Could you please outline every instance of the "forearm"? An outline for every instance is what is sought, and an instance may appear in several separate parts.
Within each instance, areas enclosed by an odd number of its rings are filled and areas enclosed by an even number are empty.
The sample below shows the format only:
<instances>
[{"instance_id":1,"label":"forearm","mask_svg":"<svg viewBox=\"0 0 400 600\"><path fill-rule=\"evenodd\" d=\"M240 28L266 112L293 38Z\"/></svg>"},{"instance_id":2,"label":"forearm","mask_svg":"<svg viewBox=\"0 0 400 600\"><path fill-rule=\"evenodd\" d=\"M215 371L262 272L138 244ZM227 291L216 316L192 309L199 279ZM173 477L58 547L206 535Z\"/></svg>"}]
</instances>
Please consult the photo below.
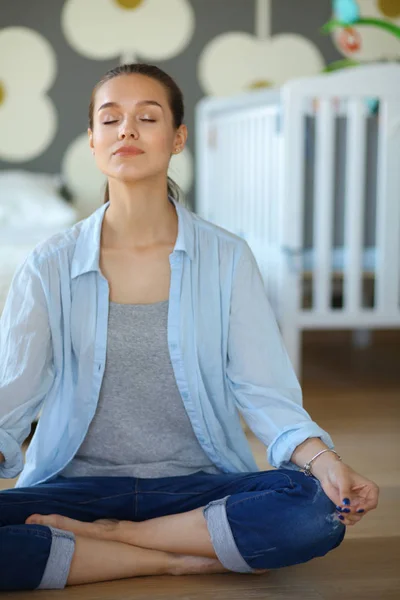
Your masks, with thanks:
<instances>
[{"instance_id":1,"label":"forearm","mask_svg":"<svg viewBox=\"0 0 400 600\"><path fill-rule=\"evenodd\" d=\"M328 448L325 443L318 438L311 438L308 439L297 447L291 457L291 461L301 468L319 452ZM320 456L311 464L311 471L314 476L320 479L331 464L339 460L338 456L332 452L326 452Z\"/></svg>"}]
</instances>

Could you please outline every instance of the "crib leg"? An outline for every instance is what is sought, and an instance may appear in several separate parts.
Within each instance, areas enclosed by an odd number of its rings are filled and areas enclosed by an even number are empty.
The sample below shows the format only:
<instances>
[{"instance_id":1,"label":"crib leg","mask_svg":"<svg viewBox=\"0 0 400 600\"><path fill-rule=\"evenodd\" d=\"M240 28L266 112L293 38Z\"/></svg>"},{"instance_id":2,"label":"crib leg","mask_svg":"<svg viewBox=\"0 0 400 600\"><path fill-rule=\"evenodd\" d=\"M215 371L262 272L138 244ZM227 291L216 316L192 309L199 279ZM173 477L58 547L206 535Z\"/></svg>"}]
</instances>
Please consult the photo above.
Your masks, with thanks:
<instances>
[{"instance_id":1,"label":"crib leg","mask_svg":"<svg viewBox=\"0 0 400 600\"><path fill-rule=\"evenodd\" d=\"M357 329L352 331L352 343L353 347L360 349L366 348L371 345L372 339L372 331L369 329Z\"/></svg>"}]
</instances>

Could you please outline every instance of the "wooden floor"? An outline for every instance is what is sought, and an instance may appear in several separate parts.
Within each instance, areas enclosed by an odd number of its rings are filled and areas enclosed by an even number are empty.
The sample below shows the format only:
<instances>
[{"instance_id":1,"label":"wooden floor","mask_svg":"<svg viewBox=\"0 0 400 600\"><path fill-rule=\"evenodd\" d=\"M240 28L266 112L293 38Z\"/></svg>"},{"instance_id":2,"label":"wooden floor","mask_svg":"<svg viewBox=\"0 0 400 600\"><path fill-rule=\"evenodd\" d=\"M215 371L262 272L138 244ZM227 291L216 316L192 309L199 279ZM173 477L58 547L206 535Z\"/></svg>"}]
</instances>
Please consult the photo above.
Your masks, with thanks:
<instances>
[{"instance_id":1,"label":"wooden floor","mask_svg":"<svg viewBox=\"0 0 400 600\"><path fill-rule=\"evenodd\" d=\"M372 346L363 350L352 349L349 334L337 332L307 335L305 343L303 388L306 408L317 422L330 432L343 459L365 475L375 480L381 488L380 506L357 526L349 529L345 540L339 548L325 557L303 565L272 572L263 576L230 574L226 575L142 578L70 588L58 591L3 593L1 599L39 598L43 600L70 599L95 600L142 600L149 598L153 600L243 600L247 599L280 600L400 600L400 359L400 333L375 334ZM250 436L255 455L261 468L267 467L264 450L259 442ZM10 487L8 482L2 481L3 487Z\"/></svg>"}]
</instances>

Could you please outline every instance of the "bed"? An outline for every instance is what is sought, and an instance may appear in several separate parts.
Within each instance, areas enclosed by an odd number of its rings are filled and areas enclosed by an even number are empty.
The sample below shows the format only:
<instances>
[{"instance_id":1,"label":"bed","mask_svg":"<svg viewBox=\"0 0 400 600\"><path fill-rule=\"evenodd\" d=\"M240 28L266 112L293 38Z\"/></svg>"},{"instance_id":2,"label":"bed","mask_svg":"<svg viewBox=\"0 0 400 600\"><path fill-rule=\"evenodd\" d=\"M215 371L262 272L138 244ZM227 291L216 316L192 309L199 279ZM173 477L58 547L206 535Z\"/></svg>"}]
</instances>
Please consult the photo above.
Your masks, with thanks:
<instances>
[{"instance_id":1,"label":"bed","mask_svg":"<svg viewBox=\"0 0 400 600\"><path fill-rule=\"evenodd\" d=\"M69 227L78 220L78 214L71 204L67 202L61 181L58 176L40 173L32 173L21 170L0 171L0 315L3 309L11 282L15 272L35 246L57 233Z\"/></svg>"}]
</instances>

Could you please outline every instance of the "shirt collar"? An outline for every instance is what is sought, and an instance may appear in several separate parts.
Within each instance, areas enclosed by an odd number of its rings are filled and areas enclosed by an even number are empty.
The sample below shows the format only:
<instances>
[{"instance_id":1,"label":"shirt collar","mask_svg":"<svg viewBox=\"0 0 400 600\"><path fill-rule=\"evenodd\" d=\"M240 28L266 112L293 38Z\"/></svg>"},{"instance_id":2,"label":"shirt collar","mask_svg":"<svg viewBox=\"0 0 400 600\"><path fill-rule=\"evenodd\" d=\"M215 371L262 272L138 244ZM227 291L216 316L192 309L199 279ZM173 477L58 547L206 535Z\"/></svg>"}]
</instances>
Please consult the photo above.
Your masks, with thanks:
<instances>
[{"instance_id":1,"label":"shirt collar","mask_svg":"<svg viewBox=\"0 0 400 600\"><path fill-rule=\"evenodd\" d=\"M101 232L104 215L109 205L108 202L95 211L93 214L83 221L80 233L77 239L71 267L71 275L72 279L90 271L96 271L100 272L99 260L100 256L100 242ZM194 257L194 232L193 217L192 213L181 204L170 197L170 201L174 204L178 218L178 233L173 252L184 251L192 261Z\"/></svg>"}]
</instances>

